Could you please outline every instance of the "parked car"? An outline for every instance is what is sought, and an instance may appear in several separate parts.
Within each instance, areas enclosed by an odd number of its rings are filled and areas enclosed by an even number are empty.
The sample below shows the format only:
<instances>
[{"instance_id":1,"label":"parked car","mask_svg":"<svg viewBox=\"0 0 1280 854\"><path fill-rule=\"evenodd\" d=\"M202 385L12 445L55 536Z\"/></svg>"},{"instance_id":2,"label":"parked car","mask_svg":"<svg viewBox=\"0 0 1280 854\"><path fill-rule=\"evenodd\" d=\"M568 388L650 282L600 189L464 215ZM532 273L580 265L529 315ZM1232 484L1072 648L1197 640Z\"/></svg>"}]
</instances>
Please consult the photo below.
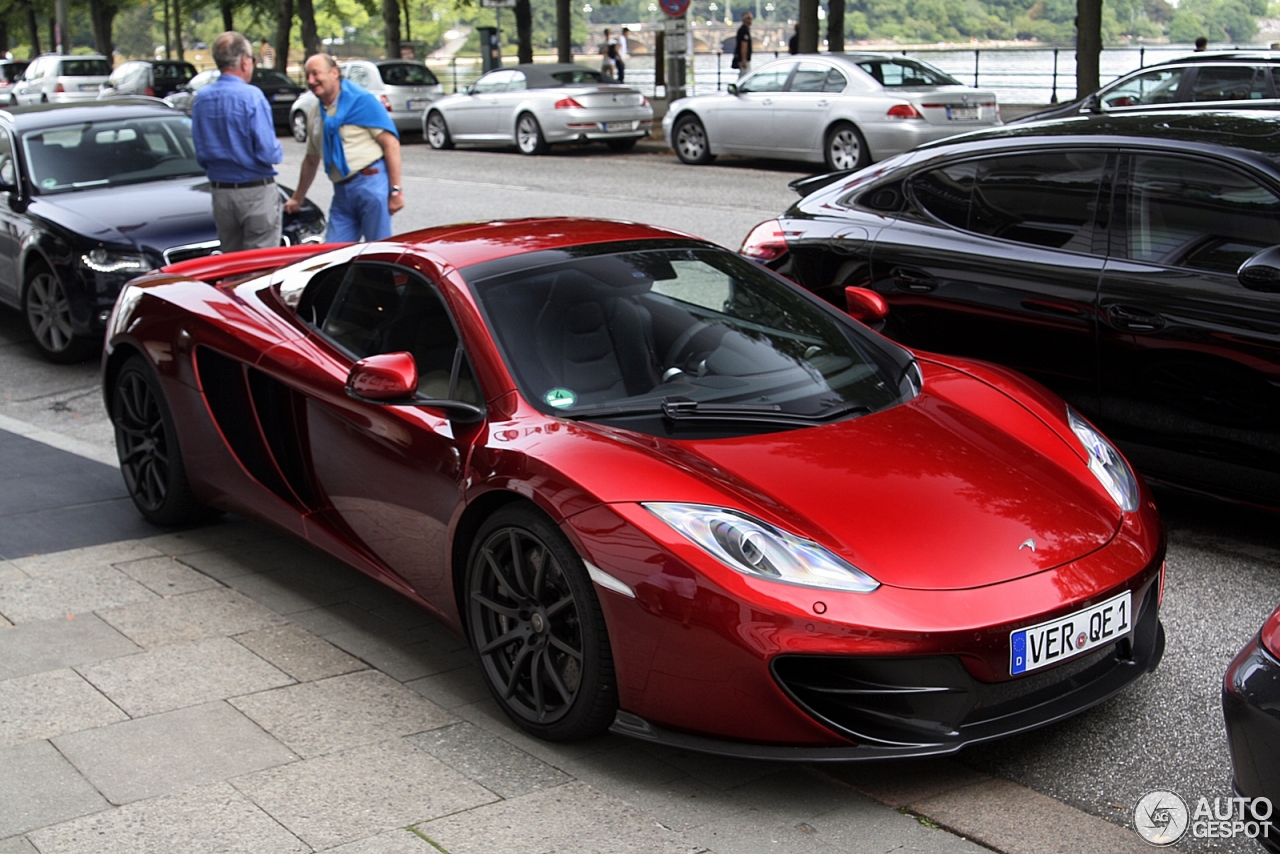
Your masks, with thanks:
<instances>
[{"instance_id":1,"label":"parked car","mask_svg":"<svg viewBox=\"0 0 1280 854\"><path fill-rule=\"evenodd\" d=\"M738 83L729 85L728 92L679 99L671 103L662 121L665 137L683 163L706 164L722 153L823 163L831 170L860 168L926 142L972 130L1001 124L995 93L969 88L942 71L920 60L887 54L851 53L785 57L765 64Z\"/></svg>"},{"instance_id":2,"label":"parked car","mask_svg":"<svg viewBox=\"0 0 1280 854\"><path fill-rule=\"evenodd\" d=\"M849 284L869 287L884 297L893 309L885 332L911 346L988 360L1017 369L1050 386L1103 428L1149 477L1246 501L1280 506L1280 247L1280 115L1263 112L1182 112L1077 117L987 131L922 148L836 181L752 232L743 250L835 303Z\"/></svg>"},{"instance_id":3,"label":"parked car","mask_svg":"<svg viewBox=\"0 0 1280 854\"><path fill-rule=\"evenodd\" d=\"M9 104L14 105L23 105L35 103L61 103L97 99L99 90L111 73L111 63L106 57L95 55L68 56L57 54L45 54L33 60L14 83L9 95Z\"/></svg>"},{"instance_id":4,"label":"parked car","mask_svg":"<svg viewBox=\"0 0 1280 854\"><path fill-rule=\"evenodd\" d=\"M197 74L195 67L189 62L167 60L136 60L123 63L115 68L101 88L98 97L103 98L124 95L164 98L192 80Z\"/></svg>"},{"instance_id":5,"label":"parked car","mask_svg":"<svg viewBox=\"0 0 1280 854\"><path fill-rule=\"evenodd\" d=\"M13 86L28 66L27 61L15 60L0 60L0 103L9 104Z\"/></svg>"},{"instance_id":6,"label":"parked car","mask_svg":"<svg viewBox=\"0 0 1280 854\"><path fill-rule=\"evenodd\" d=\"M1020 116L1007 122L1014 124L1068 116L1133 111L1148 111L1161 108L1184 109L1194 104L1206 104L1212 109L1280 109L1276 75L1280 68L1280 56L1273 52L1228 51L1211 53L1203 52L1154 64L1129 73L1082 99Z\"/></svg>"},{"instance_id":7,"label":"parked car","mask_svg":"<svg viewBox=\"0 0 1280 854\"><path fill-rule=\"evenodd\" d=\"M1151 496L1107 440L1058 398L1010 371L962 359L914 354L739 255L679 233L629 223L556 218L440 227L309 256L295 248L196 260L130 282L112 314L102 376L126 484L142 515L170 525L217 508L271 523L381 581L428 610L471 644L496 703L529 734L560 741L612 731L688 749L776 759L848 759L950 753L966 745L1050 723L1106 700L1158 664L1164 645L1158 614L1165 540ZM854 290L852 304L865 317L875 295Z\"/></svg>"},{"instance_id":8,"label":"parked car","mask_svg":"<svg viewBox=\"0 0 1280 854\"><path fill-rule=\"evenodd\" d=\"M255 68L250 83L262 90L272 108L273 120L276 127L288 127L290 108L305 88L295 83L283 73L267 69ZM178 109L190 114L195 95L199 90L215 81L221 75L217 69L211 69L195 75L186 85L180 87L165 98L166 102Z\"/></svg>"},{"instance_id":9,"label":"parked car","mask_svg":"<svg viewBox=\"0 0 1280 854\"><path fill-rule=\"evenodd\" d=\"M100 349L107 317L121 286L131 277L173 262L214 252L218 246L208 182L195 157L188 119L154 99L122 99L0 110L0 190L9 196L0 213L4 226L0 243L0 302L22 310L41 355L55 362L78 362ZM285 215L285 240L291 243L319 242L326 224L320 210L309 203L298 215ZM281 187L282 201L292 193Z\"/></svg>"},{"instance_id":10,"label":"parked car","mask_svg":"<svg viewBox=\"0 0 1280 854\"><path fill-rule=\"evenodd\" d=\"M1225 675L1222 698L1225 724L1233 769L1233 786L1237 794L1251 800L1266 798L1270 805L1256 811L1246 805L1244 820L1251 821L1260 815L1263 821L1270 821L1268 832L1254 836L1268 851L1280 853L1280 816L1272 813L1276 804L1280 804L1280 606L1265 623L1260 631L1233 660Z\"/></svg>"},{"instance_id":11,"label":"parked car","mask_svg":"<svg viewBox=\"0 0 1280 854\"><path fill-rule=\"evenodd\" d=\"M457 143L515 145L524 155L544 154L552 143L602 141L613 151L627 151L652 131L653 110L646 96L632 88L604 81L599 71L572 64L536 64L494 70L482 76L464 91L434 101L423 115L423 134L436 150L449 149Z\"/></svg>"},{"instance_id":12,"label":"parked car","mask_svg":"<svg viewBox=\"0 0 1280 854\"><path fill-rule=\"evenodd\" d=\"M406 60L353 60L339 64L342 76L361 86L379 98L390 114L395 126L401 132L421 132L423 111L433 102L443 96L443 86L424 63ZM290 111L290 128L296 141L305 142L308 131L308 117L316 108L318 101L313 93L305 90L292 105Z\"/></svg>"}]
</instances>

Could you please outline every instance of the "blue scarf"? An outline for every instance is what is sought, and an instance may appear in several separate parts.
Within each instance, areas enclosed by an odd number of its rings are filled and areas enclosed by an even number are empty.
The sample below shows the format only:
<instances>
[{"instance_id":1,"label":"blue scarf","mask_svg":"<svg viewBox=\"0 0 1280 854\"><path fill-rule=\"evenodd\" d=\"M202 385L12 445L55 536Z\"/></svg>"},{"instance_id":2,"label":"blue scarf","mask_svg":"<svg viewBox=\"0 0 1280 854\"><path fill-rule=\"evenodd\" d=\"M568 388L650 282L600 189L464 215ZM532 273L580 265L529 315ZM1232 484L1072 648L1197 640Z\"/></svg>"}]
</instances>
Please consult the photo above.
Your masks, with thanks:
<instances>
[{"instance_id":1,"label":"blue scarf","mask_svg":"<svg viewBox=\"0 0 1280 854\"><path fill-rule=\"evenodd\" d=\"M342 79L337 109L331 117L321 103L320 107L323 124L323 158L326 172L330 174L336 173L344 177L349 173L340 130L343 125L351 125L388 130L398 137L398 133L384 105L368 91L346 79Z\"/></svg>"}]
</instances>

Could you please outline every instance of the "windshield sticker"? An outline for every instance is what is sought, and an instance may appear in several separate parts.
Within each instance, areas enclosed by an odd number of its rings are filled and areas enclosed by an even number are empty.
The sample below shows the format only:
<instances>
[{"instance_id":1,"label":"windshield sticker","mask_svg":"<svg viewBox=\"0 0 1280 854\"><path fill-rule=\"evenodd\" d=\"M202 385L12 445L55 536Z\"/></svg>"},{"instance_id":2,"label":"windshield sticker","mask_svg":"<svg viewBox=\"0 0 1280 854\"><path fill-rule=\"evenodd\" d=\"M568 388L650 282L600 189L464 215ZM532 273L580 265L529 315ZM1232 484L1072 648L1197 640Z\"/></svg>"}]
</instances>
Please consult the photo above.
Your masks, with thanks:
<instances>
[{"instance_id":1,"label":"windshield sticker","mask_svg":"<svg viewBox=\"0 0 1280 854\"><path fill-rule=\"evenodd\" d=\"M572 391L562 388L555 388L550 390L544 395L544 399L547 404L558 409L573 406L576 402L576 396Z\"/></svg>"},{"instance_id":2,"label":"windshield sticker","mask_svg":"<svg viewBox=\"0 0 1280 854\"><path fill-rule=\"evenodd\" d=\"M57 186L58 182L56 178L49 177L42 180L41 182L41 186L46 189L53 188Z\"/></svg>"}]
</instances>

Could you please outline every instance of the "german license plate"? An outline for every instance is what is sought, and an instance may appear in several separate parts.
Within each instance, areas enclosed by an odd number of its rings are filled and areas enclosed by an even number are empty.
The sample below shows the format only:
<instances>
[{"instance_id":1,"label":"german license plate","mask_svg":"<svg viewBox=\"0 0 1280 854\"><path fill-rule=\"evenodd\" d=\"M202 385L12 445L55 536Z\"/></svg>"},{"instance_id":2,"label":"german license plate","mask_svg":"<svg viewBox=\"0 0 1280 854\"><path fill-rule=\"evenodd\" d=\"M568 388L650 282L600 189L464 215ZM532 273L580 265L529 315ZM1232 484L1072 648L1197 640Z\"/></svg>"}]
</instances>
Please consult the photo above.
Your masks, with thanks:
<instances>
[{"instance_id":1,"label":"german license plate","mask_svg":"<svg viewBox=\"0 0 1280 854\"><path fill-rule=\"evenodd\" d=\"M975 121L979 119L979 108L976 106L960 106L947 108L948 119L955 121Z\"/></svg>"},{"instance_id":2,"label":"german license plate","mask_svg":"<svg viewBox=\"0 0 1280 854\"><path fill-rule=\"evenodd\" d=\"M82 91L99 91L101 88L101 84L80 84L79 88L81 92Z\"/></svg>"},{"instance_id":3,"label":"german license plate","mask_svg":"<svg viewBox=\"0 0 1280 854\"><path fill-rule=\"evenodd\" d=\"M296 96L291 93L283 92L281 93L277 93L273 95L273 101L280 102L290 101L296 100Z\"/></svg>"},{"instance_id":4,"label":"german license plate","mask_svg":"<svg viewBox=\"0 0 1280 854\"><path fill-rule=\"evenodd\" d=\"M636 129L638 125L638 121L626 121L606 122L604 128L606 132L630 131Z\"/></svg>"},{"instance_id":5,"label":"german license plate","mask_svg":"<svg viewBox=\"0 0 1280 854\"><path fill-rule=\"evenodd\" d=\"M406 109L411 111L425 109L430 102L429 100L408 100Z\"/></svg>"},{"instance_id":6,"label":"german license plate","mask_svg":"<svg viewBox=\"0 0 1280 854\"><path fill-rule=\"evenodd\" d=\"M1064 617L1012 632L1010 636L1010 674L1017 675L1051 665L1116 641L1130 632L1132 627L1131 592L1126 591L1108 600Z\"/></svg>"}]
</instances>

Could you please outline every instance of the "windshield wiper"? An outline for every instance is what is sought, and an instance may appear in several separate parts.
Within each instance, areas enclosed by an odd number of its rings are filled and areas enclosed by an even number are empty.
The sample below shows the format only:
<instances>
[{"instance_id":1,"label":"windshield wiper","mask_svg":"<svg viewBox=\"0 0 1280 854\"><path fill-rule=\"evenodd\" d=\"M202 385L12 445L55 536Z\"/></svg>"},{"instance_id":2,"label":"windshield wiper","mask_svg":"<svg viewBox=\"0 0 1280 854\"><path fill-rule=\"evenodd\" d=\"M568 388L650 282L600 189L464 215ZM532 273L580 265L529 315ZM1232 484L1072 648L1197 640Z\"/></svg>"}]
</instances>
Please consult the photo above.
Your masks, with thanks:
<instances>
[{"instance_id":1,"label":"windshield wiper","mask_svg":"<svg viewBox=\"0 0 1280 854\"><path fill-rule=\"evenodd\" d=\"M828 421L851 413L868 414L872 409L864 405L845 403L812 414L785 412L779 404L702 402L666 398L660 401L614 406L600 406L559 412L562 417L578 419L585 418L603 418L661 414L672 422L714 422L737 421L794 426L807 426Z\"/></svg>"}]
</instances>

